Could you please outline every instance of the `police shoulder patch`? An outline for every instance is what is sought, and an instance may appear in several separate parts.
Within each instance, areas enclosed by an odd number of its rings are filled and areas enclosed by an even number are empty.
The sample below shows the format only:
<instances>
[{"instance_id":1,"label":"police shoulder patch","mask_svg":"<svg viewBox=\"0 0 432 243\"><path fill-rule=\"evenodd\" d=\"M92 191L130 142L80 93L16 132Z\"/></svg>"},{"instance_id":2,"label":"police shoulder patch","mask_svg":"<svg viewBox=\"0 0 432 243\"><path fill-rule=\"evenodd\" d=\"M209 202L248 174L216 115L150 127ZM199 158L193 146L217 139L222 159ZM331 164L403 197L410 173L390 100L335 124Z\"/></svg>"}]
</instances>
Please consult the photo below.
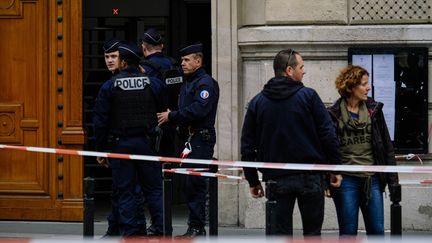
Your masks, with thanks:
<instances>
[{"instance_id":1,"label":"police shoulder patch","mask_svg":"<svg viewBox=\"0 0 432 243\"><path fill-rule=\"evenodd\" d=\"M200 93L200 97L203 99L207 99L209 96L210 95L208 91L206 90L202 90Z\"/></svg>"}]
</instances>

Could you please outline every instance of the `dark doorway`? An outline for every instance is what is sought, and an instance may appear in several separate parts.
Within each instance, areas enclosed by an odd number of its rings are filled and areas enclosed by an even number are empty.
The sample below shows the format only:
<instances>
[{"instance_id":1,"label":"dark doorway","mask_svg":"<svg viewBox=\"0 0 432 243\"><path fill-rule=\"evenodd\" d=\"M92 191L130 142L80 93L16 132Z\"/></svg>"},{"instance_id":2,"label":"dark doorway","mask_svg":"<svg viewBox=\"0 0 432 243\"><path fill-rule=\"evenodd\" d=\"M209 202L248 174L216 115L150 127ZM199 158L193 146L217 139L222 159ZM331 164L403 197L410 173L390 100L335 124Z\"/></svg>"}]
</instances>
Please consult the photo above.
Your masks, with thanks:
<instances>
[{"instance_id":1,"label":"dark doorway","mask_svg":"<svg viewBox=\"0 0 432 243\"><path fill-rule=\"evenodd\" d=\"M191 0L177 1L173 0L171 7L171 32L173 33L172 52L173 57L179 57L177 52L182 46L194 43L198 41L202 42L204 46L204 63L207 72L211 74L211 55L212 57L211 48L211 7L210 0Z\"/></svg>"},{"instance_id":2,"label":"dark doorway","mask_svg":"<svg viewBox=\"0 0 432 243\"><path fill-rule=\"evenodd\" d=\"M105 41L114 38L138 42L145 30L151 27L159 30L165 39L165 53L179 60L177 52L184 45L200 41L204 44L204 53L207 72L211 73L211 9L210 0L181 1L177 0L155 0L151 1L133 0L93 0L91 1L83 1L83 113L84 127L87 132L87 142L84 149L94 151L93 115L92 115L96 97L99 90L103 83L111 78L111 73L107 70L105 65L102 46ZM109 198L111 191L111 171L98 165L93 157L85 157L84 162L84 175L95 178L95 199L97 200Z\"/></svg>"}]
</instances>

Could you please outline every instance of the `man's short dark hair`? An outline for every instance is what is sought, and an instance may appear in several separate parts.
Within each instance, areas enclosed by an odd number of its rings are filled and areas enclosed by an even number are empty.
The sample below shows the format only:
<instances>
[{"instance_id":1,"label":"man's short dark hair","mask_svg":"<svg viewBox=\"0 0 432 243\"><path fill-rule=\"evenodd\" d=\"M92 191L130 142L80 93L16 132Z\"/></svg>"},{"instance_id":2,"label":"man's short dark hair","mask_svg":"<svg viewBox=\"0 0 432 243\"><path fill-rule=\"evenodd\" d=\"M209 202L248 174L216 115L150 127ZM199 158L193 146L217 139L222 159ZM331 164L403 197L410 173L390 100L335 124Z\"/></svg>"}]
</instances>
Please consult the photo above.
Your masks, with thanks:
<instances>
[{"instance_id":1,"label":"man's short dark hair","mask_svg":"<svg viewBox=\"0 0 432 243\"><path fill-rule=\"evenodd\" d=\"M282 50L275 56L273 64L273 68L274 70L275 76L284 76L285 71L288 66L290 66L294 68L298 65L297 58L295 58L295 55L299 55L300 54L292 49L285 49L287 50Z\"/></svg>"}]
</instances>

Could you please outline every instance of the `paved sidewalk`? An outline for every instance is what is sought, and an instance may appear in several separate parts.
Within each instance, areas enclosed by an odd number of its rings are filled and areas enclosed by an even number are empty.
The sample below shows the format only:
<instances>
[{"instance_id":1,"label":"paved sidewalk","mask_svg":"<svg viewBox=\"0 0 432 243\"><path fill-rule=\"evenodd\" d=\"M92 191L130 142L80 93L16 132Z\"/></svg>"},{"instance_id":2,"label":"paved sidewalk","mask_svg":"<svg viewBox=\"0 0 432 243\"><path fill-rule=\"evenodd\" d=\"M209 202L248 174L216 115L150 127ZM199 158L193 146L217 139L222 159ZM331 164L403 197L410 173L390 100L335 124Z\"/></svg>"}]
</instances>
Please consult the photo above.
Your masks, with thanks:
<instances>
[{"instance_id":1,"label":"paved sidewalk","mask_svg":"<svg viewBox=\"0 0 432 243\"><path fill-rule=\"evenodd\" d=\"M0 221L0 237L14 237L12 238L20 237L44 239L83 239L83 224L81 223L60 222L44 221ZM173 235L180 235L187 231L187 212L185 206L175 206L173 209ZM106 217L109 211L106 206L99 206L95 212L94 233L94 239L99 239L105 234L107 227L107 222ZM228 236L264 236L264 229L246 229L242 227L222 227L218 227L219 235ZM207 226L207 233L209 232Z\"/></svg>"},{"instance_id":2,"label":"paved sidewalk","mask_svg":"<svg viewBox=\"0 0 432 243\"><path fill-rule=\"evenodd\" d=\"M39 221L0 221L0 243L3 238L19 238L42 239L75 240L83 239L83 223L78 223ZM224 227L219 225L218 232L218 238L220 239L236 237L234 239L264 239L265 233L264 229L248 229L237 226ZM173 208L173 235L179 235L184 233L187 228L187 211L183 206ZM94 234L94 239L100 239L104 234L107 228L106 216L108 211L107 208L101 208L99 207L95 213ZM403 231L403 238L407 239L412 237L424 239L429 243L432 242L432 232L418 231ZM323 230L322 235L322 239L337 239L338 235L337 230ZM294 236L301 238L302 230L294 230ZM359 231L359 238L365 238L365 233ZM390 232L386 232L386 239L389 239ZM424 242L422 241L407 241L411 243L418 242Z\"/></svg>"},{"instance_id":3,"label":"paved sidewalk","mask_svg":"<svg viewBox=\"0 0 432 243\"><path fill-rule=\"evenodd\" d=\"M0 221L0 238L10 237L14 238L18 238L22 237L26 238L49 239L83 239L83 227L82 223L47 222L12 221ZM264 236L264 229L246 229L238 227L219 227L219 235L230 236ZM94 230L95 235L93 239L100 239L105 232L108 225L104 222L96 222ZM187 229L186 225L173 224L174 230L173 235L183 234Z\"/></svg>"}]
</instances>

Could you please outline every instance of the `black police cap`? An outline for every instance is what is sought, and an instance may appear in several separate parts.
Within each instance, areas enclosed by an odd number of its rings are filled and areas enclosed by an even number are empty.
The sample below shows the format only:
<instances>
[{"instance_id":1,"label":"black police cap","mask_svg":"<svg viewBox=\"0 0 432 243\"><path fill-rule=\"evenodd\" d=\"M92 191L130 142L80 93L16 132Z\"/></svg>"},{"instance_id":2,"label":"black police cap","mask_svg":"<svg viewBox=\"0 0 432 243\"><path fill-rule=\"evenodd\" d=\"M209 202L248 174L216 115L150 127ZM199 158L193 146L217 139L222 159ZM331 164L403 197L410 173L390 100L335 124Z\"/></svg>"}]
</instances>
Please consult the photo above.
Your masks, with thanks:
<instances>
[{"instance_id":1,"label":"black police cap","mask_svg":"<svg viewBox=\"0 0 432 243\"><path fill-rule=\"evenodd\" d=\"M105 53L109 53L114 52L118 50L118 47L121 41L117 39L111 39L107 41L106 41L103 46L103 49Z\"/></svg>"},{"instance_id":2,"label":"black police cap","mask_svg":"<svg viewBox=\"0 0 432 243\"><path fill-rule=\"evenodd\" d=\"M185 56L194 53L198 53L203 51L203 47L202 43L198 42L197 43L186 46L179 50L179 52L181 56Z\"/></svg>"},{"instance_id":3,"label":"black police cap","mask_svg":"<svg viewBox=\"0 0 432 243\"><path fill-rule=\"evenodd\" d=\"M124 57L135 59L139 61L143 54L141 48L140 48L135 44L131 42L120 42L118 49L121 56Z\"/></svg>"},{"instance_id":4,"label":"black police cap","mask_svg":"<svg viewBox=\"0 0 432 243\"><path fill-rule=\"evenodd\" d=\"M155 29L154 28L150 28L144 33L142 38L141 41L145 42L152 45L156 45L163 44L163 39L159 32Z\"/></svg>"}]
</instances>

